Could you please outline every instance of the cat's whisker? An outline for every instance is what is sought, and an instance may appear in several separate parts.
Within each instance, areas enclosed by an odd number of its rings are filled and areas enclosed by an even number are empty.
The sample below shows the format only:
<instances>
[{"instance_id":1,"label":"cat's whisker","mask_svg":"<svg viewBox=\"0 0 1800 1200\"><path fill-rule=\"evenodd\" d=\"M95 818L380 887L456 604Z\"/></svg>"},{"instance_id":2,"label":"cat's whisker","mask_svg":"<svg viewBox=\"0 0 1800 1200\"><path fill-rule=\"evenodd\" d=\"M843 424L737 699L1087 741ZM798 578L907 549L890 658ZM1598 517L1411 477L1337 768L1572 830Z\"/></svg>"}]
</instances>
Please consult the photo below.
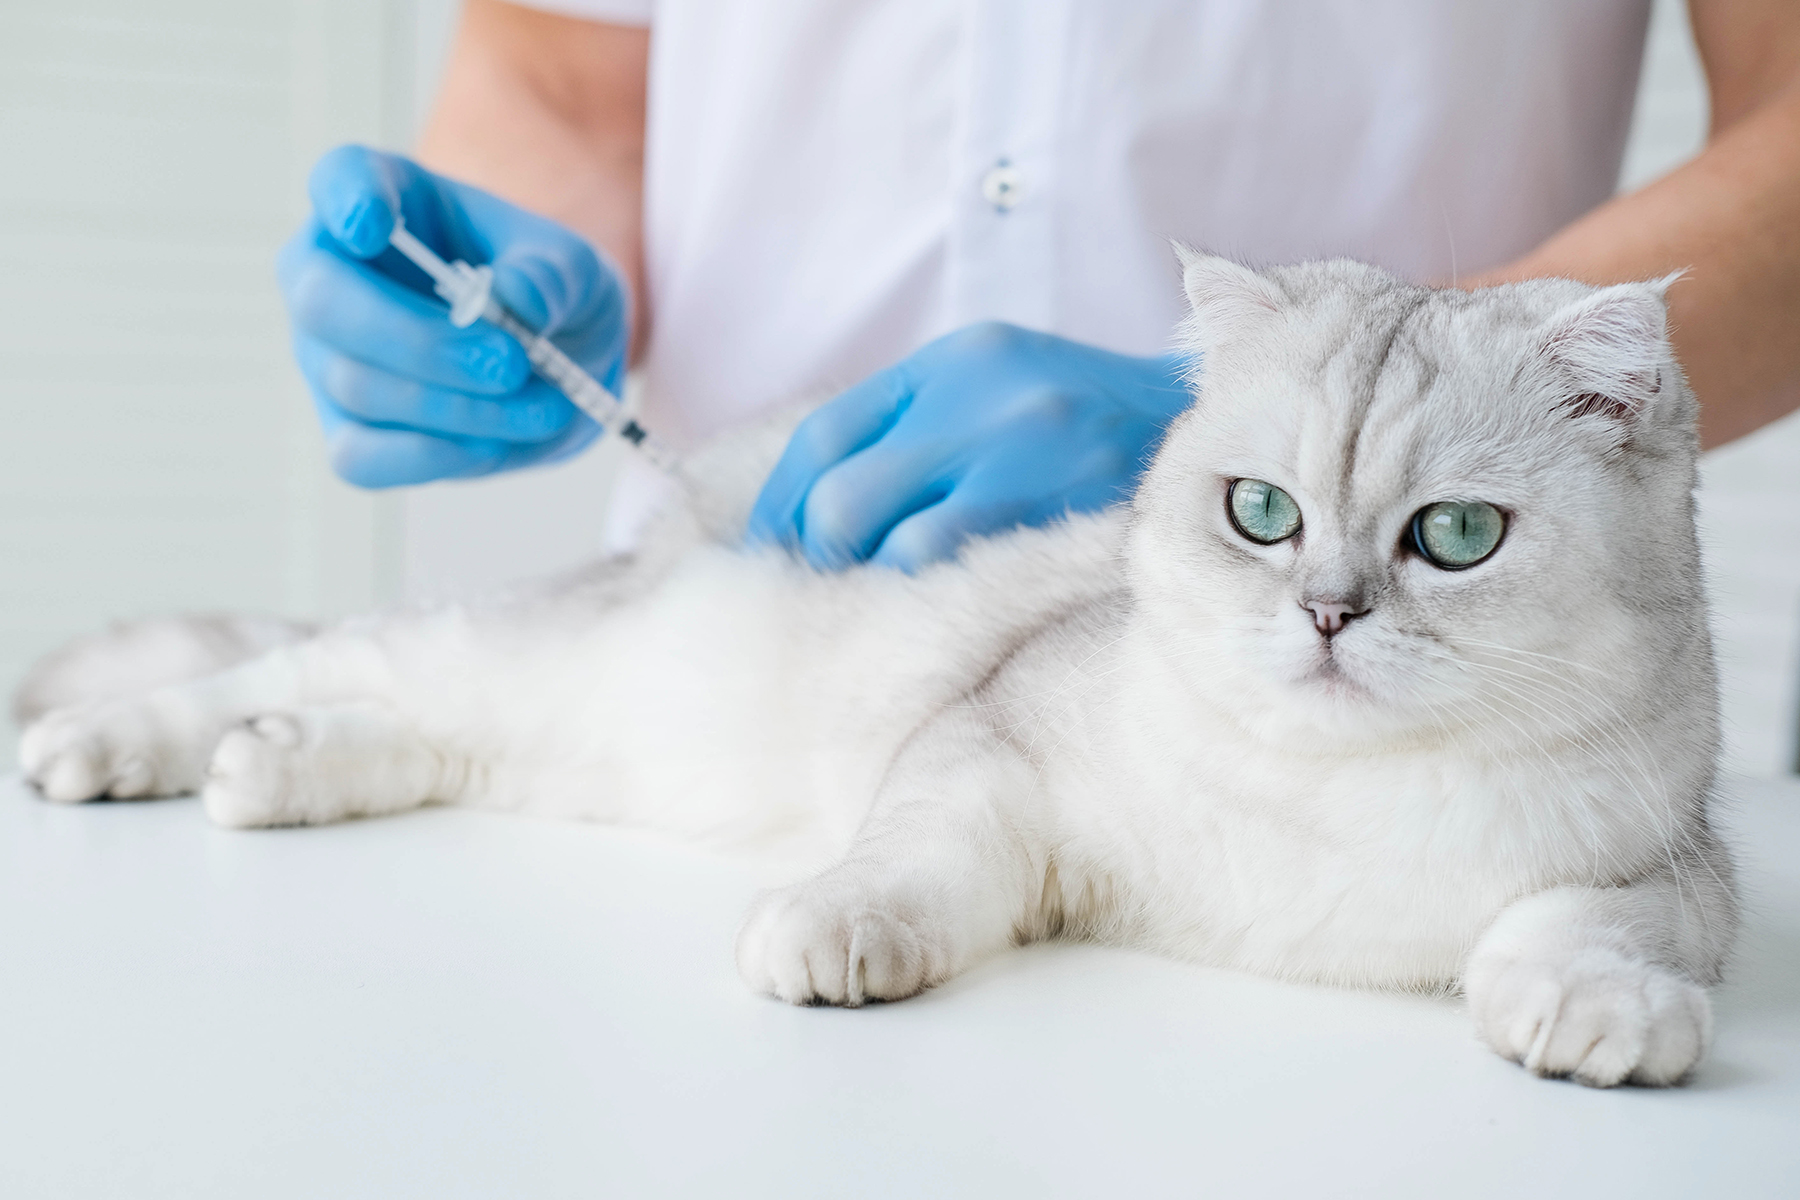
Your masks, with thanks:
<instances>
[{"instance_id":1,"label":"cat's whisker","mask_svg":"<svg viewBox=\"0 0 1800 1200\"><path fill-rule=\"evenodd\" d=\"M1562 666L1567 666L1591 673L1604 675L1604 670L1597 666L1564 657L1524 649L1519 647L1478 639L1459 632L1454 639L1456 644L1543 660Z\"/></svg>"},{"instance_id":2,"label":"cat's whisker","mask_svg":"<svg viewBox=\"0 0 1800 1200\"><path fill-rule=\"evenodd\" d=\"M1513 690L1513 701L1533 705L1538 711L1554 717L1571 718L1583 715L1581 709L1600 706L1613 718L1605 725L1622 737L1630 737L1638 743L1636 754L1627 746L1596 741L1592 725L1577 736L1615 776L1642 809L1657 843L1662 846L1676 889L1677 903L1685 907L1690 892L1703 924L1712 925L1701 888L1685 879L1674 847L1684 844L1712 875L1715 886L1725 888L1725 882L1672 813L1658 810L1646 793L1667 794L1659 762L1639 730L1618 715L1614 702L1585 690L1571 697L1561 689L1574 685L1557 677L1533 677L1492 664L1429 652L1475 670L1523 681L1541 690L1536 698ZM1641 785L1628 778L1633 772L1639 776ZM1546 697L1542 689L1555 689Z\"/></svg>"},{"instance_id":3,"label":"cat's whisker","mask_svg":"<svg viewBox=\"0 0 1800 1200\"><path fill-rule=\"evenodd\" d=\"M1577 725L1574 732L1575 739L1588 747L1631 793L1644 806L1660 837L1664 836L1663 822L1658 818L1641 789L1628 778L1627 765L1643 770L1635 755L1622 762L1619 757L1619 748L1595 740L1594 729ZM1570 716L1566 704L1555 708L1509 687L1498 698L1511 705L1522 715L1528 712L1551 716L1553 720ZM1495 670L1492 666L1433 651L1427 653L1473 671L1518 677L1516 672ZM1598 846L1599 833L1589 819L1591 839ZM1492 712L1491 706L1477 697L1470 698ZM1570 737L1570 730L1564 729L1563 736ZM1651 783L1646 773L1644 783Z\"/></svg>"},{"instance_id":4,"label":"cat's whisker","mask_svg":"<svg viewBox=\"0 0 1800 1200\"><path fill-rule=\"evenodd\" d=\"M1530 734L1515 717L1495 705L1490 699L1481 697L1469 697L1469 700L1489 715L1513 728L1527 744L1532 740ZM1591 814L1577 806L1574 811L1578 814L1589 834L1588 841L1591 845L1599 845L1601 841L1600 832L1593 823ZM1552 791L1547 796L1562 811L1569 812L1560 793ZM1535 827L1535 808L1526 808L1526 819L1529 826ZM1521 752L1519 747L1511 747L1508 756L1518 758Z\"/></svg>"}]
</instances>

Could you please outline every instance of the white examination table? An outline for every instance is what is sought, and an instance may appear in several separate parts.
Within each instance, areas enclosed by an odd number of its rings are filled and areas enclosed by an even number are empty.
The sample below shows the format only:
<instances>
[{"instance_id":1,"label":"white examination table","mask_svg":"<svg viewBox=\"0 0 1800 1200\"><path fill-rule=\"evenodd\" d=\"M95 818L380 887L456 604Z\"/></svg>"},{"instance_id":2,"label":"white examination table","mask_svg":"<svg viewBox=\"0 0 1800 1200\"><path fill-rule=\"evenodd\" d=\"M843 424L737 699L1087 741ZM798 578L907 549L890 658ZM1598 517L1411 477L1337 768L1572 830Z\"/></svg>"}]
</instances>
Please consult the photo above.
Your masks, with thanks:
<instances>
[{"instance_id":1,"label":"white examination table","mask_svg":"<svg viewBox=\"0 0 1800 1200\"><path fill-rule=\"evenodd\" d=\"M1717 1046L1691 1087L1602 1092L1534 1079L1477 1045L1457 1002L1294 987L1115 950L1056 945L1009 953L921 999L856 1011L794 1009L747 993L730 961L734 927L756 885L746 867L641 834L447 809L307 831L230 833L210 828L194 800L53 807L0 780L0 1196L21 1198L534 1197L969 1196L1800 1197L1800 782L1734 784L1750 917L1730 985L1719 994Z\"/></svg>"}]
</instances>

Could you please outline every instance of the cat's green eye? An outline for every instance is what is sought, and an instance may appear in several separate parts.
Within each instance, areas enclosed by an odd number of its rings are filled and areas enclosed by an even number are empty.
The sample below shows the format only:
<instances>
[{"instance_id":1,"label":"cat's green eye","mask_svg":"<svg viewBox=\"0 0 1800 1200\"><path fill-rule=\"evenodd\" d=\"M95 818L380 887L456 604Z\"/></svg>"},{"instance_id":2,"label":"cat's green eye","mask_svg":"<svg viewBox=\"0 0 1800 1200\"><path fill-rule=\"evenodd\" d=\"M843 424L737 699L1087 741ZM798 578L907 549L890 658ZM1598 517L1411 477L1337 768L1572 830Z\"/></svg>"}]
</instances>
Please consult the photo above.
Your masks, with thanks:
<instances>
[{"instance_id":1,"label":"cat's green eye","mask_svg":"<svg viewBox=\"0 0 1800 1200\"><path fill-rule=\"evenodd\" d=\"M1264 481L1241 478L1231 485L1228 494L1227 509L1234 527L1249 540L1263 544L1272 544L1293 536L1301 527L1301 514L1297 504L1286 492Z\"/></svg>"},{"instance_id":2,"label":"cat's green eye","mask_svg":"<svg viewBox=\"0 0 1800 1200\"><path fill-rule=\"evenodd\" d=\"M1481 502L1439 502L1427 506L1414 515L1412 533L1415 547L1427 560L1442 568L1456 570L1472 566L1486 559L1498 546L1506 529L1506 518L1494 505Z\"/></svg>"}]
</instances>

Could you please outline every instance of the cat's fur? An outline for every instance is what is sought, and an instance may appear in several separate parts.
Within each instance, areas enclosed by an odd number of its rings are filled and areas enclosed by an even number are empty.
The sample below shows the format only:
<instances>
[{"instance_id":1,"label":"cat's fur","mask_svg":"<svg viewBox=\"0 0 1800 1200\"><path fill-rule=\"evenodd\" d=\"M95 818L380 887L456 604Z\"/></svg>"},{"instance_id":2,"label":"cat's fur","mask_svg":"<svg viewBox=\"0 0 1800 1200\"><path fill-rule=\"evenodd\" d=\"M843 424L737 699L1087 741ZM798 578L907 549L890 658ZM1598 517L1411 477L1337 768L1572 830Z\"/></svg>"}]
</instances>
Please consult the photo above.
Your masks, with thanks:
<instances>
[{"instance_id":1,"label":"cat's fur","mask_svg":"<svg viewBox=\"0 0 1800 1200\"><path fill-rule=\"evenodd\" d=\"M758 900L739 935L738 964L750 986L795 1002L904 998L1010 943L1065 933L1298 980L1466 992L1481 1037L1533 1070L1596 1084L1676 1082L1699 1060L1710 1032L1708 996L1736 927L1731 865L1706 818L1717 747L1716 693L1693 522L1696 406L1668 347L1661 283L1602 288L1546 280L1471 293L1429 290L1341 261L1254 273L1215 257L1185 255L1197 403L1172 426L1130 506L979 541L914 577L872 568L825 575L737 540L779 432L715 449L692 463L693 494L639 556L488 607L449 607L355 620L198 681L57 708L30 725L22 752L28 774L53 801L203 791L207 812L230 827L322 822L445 801L653 826L716 842L810 845L834 865ZM1504 543L1487 562L1441 571L1406 547L1411 514L1437 500L1486 500L1510 514ZM1226 517L1226 488L1242 476L1276 483L1300 503L1302 533L1270 547L1246 541ZM1309 600L1367 610L1329 639L1317 631ZM135 643L129 628L106 643L128 670Z\"/></svg>"}]
</instances>

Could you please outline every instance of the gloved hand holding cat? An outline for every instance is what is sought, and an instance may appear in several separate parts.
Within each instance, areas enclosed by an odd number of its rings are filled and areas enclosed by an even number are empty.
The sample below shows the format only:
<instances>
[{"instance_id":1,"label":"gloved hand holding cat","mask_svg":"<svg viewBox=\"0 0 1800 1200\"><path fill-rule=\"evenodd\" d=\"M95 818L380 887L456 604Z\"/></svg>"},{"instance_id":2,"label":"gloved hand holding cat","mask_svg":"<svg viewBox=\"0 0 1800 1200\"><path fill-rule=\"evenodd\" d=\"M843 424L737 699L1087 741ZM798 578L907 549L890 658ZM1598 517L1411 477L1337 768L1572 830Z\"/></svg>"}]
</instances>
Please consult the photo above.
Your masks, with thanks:
<instances>
[{"instance_id":1,"label":"gloved hand holding cat","mask_svg":"<svg viewBox=\"0 0 1800 1200\"><path fill-rule=\"evenodd\" d=\"M974 325L940 339L821 407L802 421L758 497L748 525L751 538L790 546L816 567L835 570L863 560L911 571L951 556L966 539L1020 525L1037 525L1071 512L1097 511L1126 498L1168 422L1187 405L1186 360L1178 356L1139 358L1115 354L1050 335L996 322Z\"/></svg>"}]
</instances>

